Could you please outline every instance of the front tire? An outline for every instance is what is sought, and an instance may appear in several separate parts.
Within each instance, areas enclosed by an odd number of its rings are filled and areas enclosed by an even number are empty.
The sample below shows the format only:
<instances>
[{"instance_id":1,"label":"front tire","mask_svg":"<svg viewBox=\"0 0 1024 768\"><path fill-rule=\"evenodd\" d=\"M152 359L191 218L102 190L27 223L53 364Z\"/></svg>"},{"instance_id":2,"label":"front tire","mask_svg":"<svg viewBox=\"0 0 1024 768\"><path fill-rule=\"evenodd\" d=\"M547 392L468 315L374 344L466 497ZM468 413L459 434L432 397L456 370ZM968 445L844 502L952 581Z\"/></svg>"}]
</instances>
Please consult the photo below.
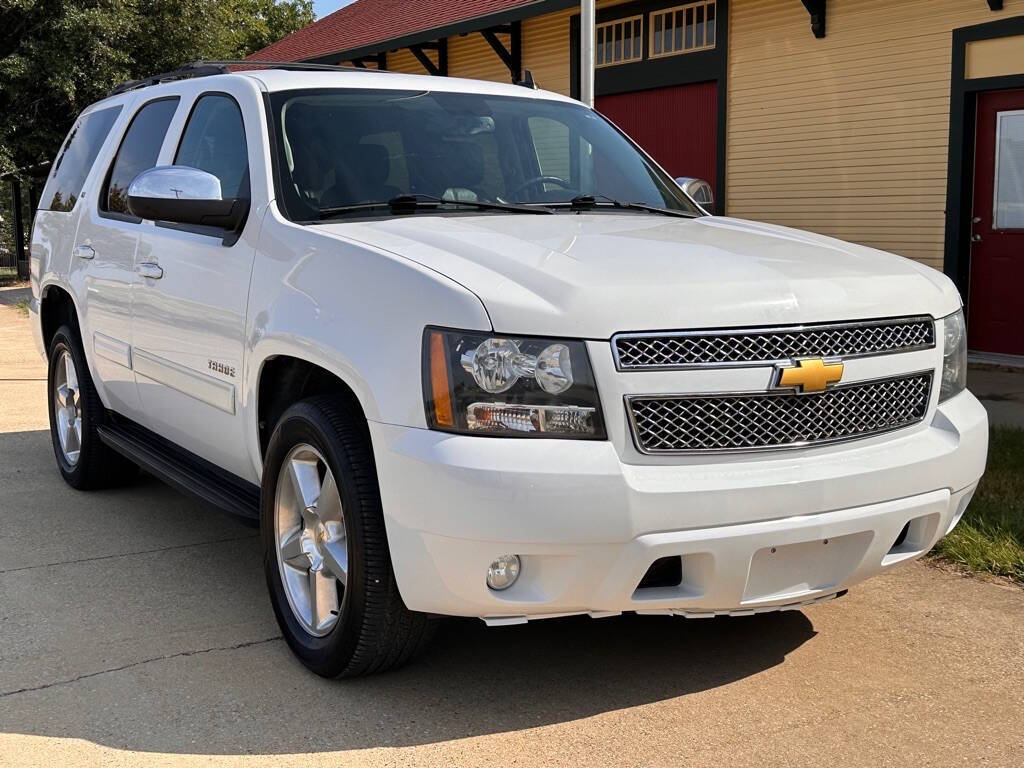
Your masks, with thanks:
<instances>
[{"instance_id":1,"label":"front tire","mask_svg":"<svg viewBox=\"0 0 1024 768\"><path fill-rule=\"evenodd\" d=\"M101 442L98 431L106 412L92 381L77 331L65 324L59 328L51 341L48 358L48 408L52 443L59 470L65 481L74 488L84 490L120 485L134 478L139 470L136 466Z\"/></svg>"},{"instance_id":2,"label":"front tire","mask_svg":"<svg viewBox=\"0 0 1024 768\"><path fill-rule=\"evenodd\" d=\"M405 663L427 643L434 622L427 615L409 611L402 602L392 569L374 463L365 424L347 408L342 398L322 396L296 403L283 414L271 437L264 465L261 500L261 522L266 576L274 611L286 641L303 663L318 675L352 677L385 670Z\"/></svg>"}]
</instances>

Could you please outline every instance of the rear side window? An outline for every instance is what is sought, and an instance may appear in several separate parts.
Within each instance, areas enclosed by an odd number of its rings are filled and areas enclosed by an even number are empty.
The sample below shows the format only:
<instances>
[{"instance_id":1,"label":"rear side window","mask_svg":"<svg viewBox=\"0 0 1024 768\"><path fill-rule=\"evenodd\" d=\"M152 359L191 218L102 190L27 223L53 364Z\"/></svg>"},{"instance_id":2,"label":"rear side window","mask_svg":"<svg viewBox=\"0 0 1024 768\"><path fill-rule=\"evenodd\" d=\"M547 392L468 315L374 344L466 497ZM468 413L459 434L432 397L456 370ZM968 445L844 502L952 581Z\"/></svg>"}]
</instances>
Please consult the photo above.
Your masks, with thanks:
<instances>
[{"instance_id":1,"label":"rear side window","mask_svg":"<svg viewBox=\"0 0 1024 768\"><path fill-rule=\"evenodd\" d=\"M127 200L128 187L139 173L155 166L167 129L180 100L176 97L149 102L136 113L123 139L109 174L107 185L101 200L101 210L128 215Z\"/></svg>"},{"instance_id":2,"label":"rear side window","mask_svg":"<svg viewBox=\"0 0 1024 768\"><path fill-rule=\"evenodd\" d=\"M93 112L81 118L71 131L55 161L51 176L44 189L39 208L65 212L71 211L80 195L87 176L122 107L116 106Z\"/></svg>"},{"instance_id":3,"label":"rear side window","mask_svg":"<svg viewBox=\"0 0 1024 768\"><path fill-rule=\"evenodd\" d=\"M193 167L210 173L220 179L223 198L249 198L248 159L243 120L239 107L232 97L218 94L201 96L196 102L185 129L174 164Z\"/></svg>"}]
</instances>

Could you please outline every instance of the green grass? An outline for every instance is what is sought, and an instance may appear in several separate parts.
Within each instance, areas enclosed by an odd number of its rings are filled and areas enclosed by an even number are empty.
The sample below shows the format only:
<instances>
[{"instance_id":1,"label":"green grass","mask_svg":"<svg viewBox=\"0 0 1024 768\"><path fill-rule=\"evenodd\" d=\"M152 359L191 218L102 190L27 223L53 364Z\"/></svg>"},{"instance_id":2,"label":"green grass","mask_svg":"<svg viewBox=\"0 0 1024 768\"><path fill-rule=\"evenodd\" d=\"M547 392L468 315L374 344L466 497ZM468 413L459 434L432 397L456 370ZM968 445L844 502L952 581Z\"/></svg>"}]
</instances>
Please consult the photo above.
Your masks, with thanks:
<instances>
[{"instance_id":1,"label":"green grass","mask_svg":"<svg viewBox=\"0 0 1024 768\"><path fill-rule=\"evenodd\" d=\"M991 433L988 466L977 491L962 520L952 533L939 542L934 552L944 559L974 571L1004 576L1024 583L1024 430L993 426Z\"/></svg>"},{"instance_id":2,"label":"green grass","mask_svg":"<svg viewBox=\"0 0 1024 768\"><path fill-rule=\"evenodd\" d=\"M29 313L29 299L23 299L12 304L17 310L27 317Z\"/></svg>"}]
</instances>

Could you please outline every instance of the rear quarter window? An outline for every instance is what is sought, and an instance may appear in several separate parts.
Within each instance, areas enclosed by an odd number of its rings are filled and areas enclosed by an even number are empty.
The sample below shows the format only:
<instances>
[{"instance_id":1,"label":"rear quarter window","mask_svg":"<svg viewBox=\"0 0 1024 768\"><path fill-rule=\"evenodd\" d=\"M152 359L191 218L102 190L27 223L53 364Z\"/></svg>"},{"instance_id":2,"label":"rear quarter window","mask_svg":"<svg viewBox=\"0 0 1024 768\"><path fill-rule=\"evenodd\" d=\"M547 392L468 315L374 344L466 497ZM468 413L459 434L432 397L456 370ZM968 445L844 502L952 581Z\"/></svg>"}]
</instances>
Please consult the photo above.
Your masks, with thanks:
<instances>
[{"instance_id":1,"label":"rear quarter window","mask_svg":"<svg viewBox=\"0 0 1024 768\"><path fill-rule=\"evenodd\" d=\"M66 212L72 210L81 193L86 179L113 125L121 111L121 105L92 112L82 117L72 129L58 154L40 201L39 209Z\"/></svg>"}]
</instances>

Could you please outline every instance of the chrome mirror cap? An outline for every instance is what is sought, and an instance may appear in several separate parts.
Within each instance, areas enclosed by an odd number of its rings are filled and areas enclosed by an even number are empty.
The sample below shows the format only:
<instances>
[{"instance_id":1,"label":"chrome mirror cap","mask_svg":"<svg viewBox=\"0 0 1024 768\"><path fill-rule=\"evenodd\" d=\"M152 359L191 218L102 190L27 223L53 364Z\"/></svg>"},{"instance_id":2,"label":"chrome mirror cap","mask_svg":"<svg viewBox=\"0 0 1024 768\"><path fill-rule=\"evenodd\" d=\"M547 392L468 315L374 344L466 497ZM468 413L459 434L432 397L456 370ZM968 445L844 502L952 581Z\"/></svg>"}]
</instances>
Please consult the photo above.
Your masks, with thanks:
<instances>
[{"instance_id":1,"label":"chrome mirror cap","mask_svg":"<svg viewBox=\"0 0 1024 768\"><path fill-rule=\"evenodd\" d=\"M207 172L192 167L168 165L154 167L141 172L130 184L127 197L144 198L155 200L167 200L222 201L221 183L217 177Z\"/></svg>"},{"instance_id":2,"label":"chrome mirror cap","mask_svg":"<svg viewBox=\"0 0 1024 768\"><path fill-rule=\"evenodd\" d=\"M220 179L212 174L188 166L158 166L142 172L129 185L127 206L130 213L140 219L184 225L211 227L235 232L244 221L250 204L247 198L223 198Z\"/></svg>"},{"instance_id":3,"label":"chrome mirror cap","mask_svg":"<svg viewBox=\"0 0 1024 768\"><path fill-rule=\"evenodd\" d=\"M709 209L713 206L714 200L713 192L710 183L702 179L691 177L678 177L674 180L683 190L690 197L704 208Z\"/></svg>"}]
</instances>

